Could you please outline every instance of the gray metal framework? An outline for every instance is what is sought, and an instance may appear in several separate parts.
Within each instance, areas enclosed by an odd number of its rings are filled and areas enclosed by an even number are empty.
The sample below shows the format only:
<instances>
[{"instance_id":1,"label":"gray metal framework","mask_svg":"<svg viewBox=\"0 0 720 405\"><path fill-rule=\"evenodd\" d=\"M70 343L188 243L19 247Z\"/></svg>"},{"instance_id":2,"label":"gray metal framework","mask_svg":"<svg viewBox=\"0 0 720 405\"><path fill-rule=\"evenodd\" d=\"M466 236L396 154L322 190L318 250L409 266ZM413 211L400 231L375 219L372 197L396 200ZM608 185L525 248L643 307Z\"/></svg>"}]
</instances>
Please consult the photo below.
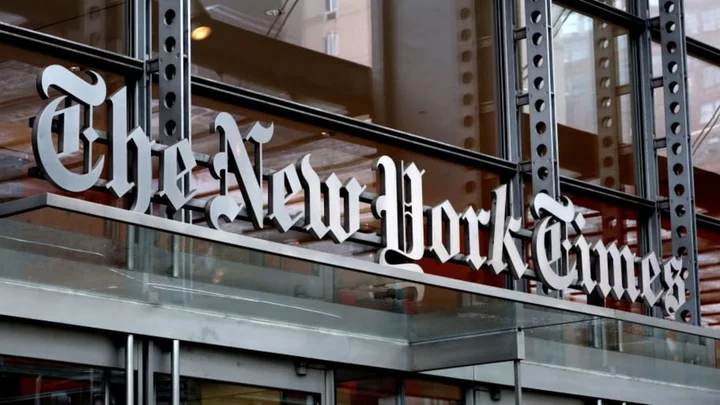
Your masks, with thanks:
<instances>
[{"instance_id":1,"label":"gray metal framework","mask_svg":"<svg viewBox=\"0 0 720 405\"><path fill-rule=\"evenodd\" d=\"M0 42L73 61L125 76L131 85L132 125L141 127L150 135L151 81L155 72L160 88L160 133L155 137L167 146L189 137L191 92L235 105L407 149L499 174L510 182L511 216L519 215L523 209L523 179L531 178L534 192L546 191L557 199L565 190L638 212L642 218L640 230L642 252L661 251L660 218L667 215L672 223L672 251L683 254L690 299L678 314L678 319L698 326L700 322L696 227L720 233L720 220L695 213L688 125L685 57L691 55L720 67L720 50L685 36L682 19L683 0L662 1L659 19L649 20L647 0L630 1L627 13L597 0L558 0L554 2L608 23L596 22L596 41L612 35L610 24L630 30L632 105L637 117L635 125L639 196L632 196L613 189L617 166L601 167L603 182L600 187L560 175L554 97L551 0L522 0L525 27L517 27L515 1L496 0L496 46L499 75L498 109L501 159L414 135L341 116L253 91L190 75L190 0L159 0L158 41L151 40L152 2L148 0L128 0L127 5L127 55L121 55L0 22ZM192 364L186 368L183 336L169 334L154 341L142 335L155 333L152 329L116 331L126 340L116 346L124 349L125 359L88 358L109 367L126 367L129 405L135 391L141 404L153 404L153 372L161 369L172 374L173 404L179 404L179 374L192 370ZM433 281L446 287L611 318L719 338L715 331L706 331L656 318L648 318L604 308L582 307L570 302L470 285L453 280L402 273L398 275L379 265L365 268L358 262L357 269L419 282ZM605 104L606 97L615 100L613 72L597 77L610 79L610 87L602 86L598 96L601 159L617 157L617 143L602 143L617 120L617 112ZM654 140L652 90L655 83L663 85L666 117L664 141ZM529 106L531 127L530 162L522 162L522 145L518 120L519 107ZM657 149L667 147L670 194L668 201L659 200ZM517 56L518 42L527 40L528 93L520 94ZM661 76L652 80L650 45L653 39L662 44L663 68ZM361 346L359 355L368 355L368 366L384 366L391 370L393 359L371 354L371 346ZM35 202L91 212L94 208L49 197ZM281 248L281 253L294 257L307 257L309 253L290 246ZM394 370L415 371L427 369L428 365L395 365ZM127 222L148 225L135 213L125 212ZM33 318L18 308L9 308L4 315ZM520 381L520 355L513 357L516 383ZM328 255L312 254L312 259L326 264L335 261ZM606 53L596 55L598 64L605 67L604 58L612 56L611 47ZM261 242L243 239L243 243L262 251ZM178 223L175 232L188 234L188 224ZM9 346L0 339L0 351L23 351ZM159 55L157 60L149 59L154 42ZM522 283L507 283L508 288L522 290ZM531 373L529 379L536 385L543 378ZM322 392L331 397L327 380ZM322 358L320 346L311 354ZM60 319L36 319L53 322Z\"/></svg>"}]
</instances>

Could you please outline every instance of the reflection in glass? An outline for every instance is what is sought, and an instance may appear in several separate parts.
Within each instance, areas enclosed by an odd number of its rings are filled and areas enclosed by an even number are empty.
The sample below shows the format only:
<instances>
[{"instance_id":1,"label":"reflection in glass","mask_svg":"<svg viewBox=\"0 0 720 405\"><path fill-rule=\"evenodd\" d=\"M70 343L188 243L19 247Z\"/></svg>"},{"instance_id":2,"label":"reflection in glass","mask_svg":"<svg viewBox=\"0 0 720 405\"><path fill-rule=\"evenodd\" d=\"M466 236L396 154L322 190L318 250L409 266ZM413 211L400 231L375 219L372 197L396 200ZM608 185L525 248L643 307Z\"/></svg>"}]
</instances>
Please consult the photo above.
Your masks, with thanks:
<instances>
[{"instance_id":1,"label":"reflection in glass","mask_svg":"<svg viewBox=\"0 0 720 405\"><path fill-rule=\"evenodd\" d=\"M47 181L28 176L28 170L36 165L31 144L31 131L30 120L37 115L45 102L38 94L35 85L38 74L48 65L59 64L72 70L86 80L90 80L85 70L92 69L102 76L107 86L108 96L125 85L124 78L86 66L80 66L70 61L61 60L15 47L0 45L0 125L0 202L8 201L49 192L63 194L58 190L53 188ZM107 131L107 108L102 106L93 109L93 127L100 131ZM62 157L63 164L69 169L77 172L82 169L82 150L73 153L69 153ZM112 199L109 194L96 191L89 191L80 195L73 195L84 199L111 205ZM96 142L93 146L93 157L97 157L105 153L108 148Z\"/></svg>"},{"instance_id":2,"label":"reflection in glass","mask_svg":"<svg viewBox=\"0 0 720 405\"><path fill-rule=\"evenodd\" d=\"M292 391L218 382L213 381L180 377L180 404L185 405L320 405L319 397L315 395ZM168 375L158 375L155 388L157 405L170 405L172 401L171 381Z\"/></svg>"},{"instance_id":3,"label":"reflection in glass","mask_svg":"<svg viewBox=\"0 0 720 405\"><path fill-rule=\"evenodd\" d=\"M3 0L0 4L0 22L16 25L118 53L125 53L125 35L126 31L125 12L125 0L48 0L36 1L14 0Z\"/></svg>"},{"instance_id":4,"label":"reflection in glass","mask_svg":"<svg viewBox=\"0 0 720 405\"><path fill-rule=\"evenodd\" d=\"M629 81L628 35L627 31L598 20L558 6L553 6L554 21L553 26L556 82L555 86L558 133L559 162L562 174L635 195L635 157L633 145L633 121L631 97L632 91ZM523 113L523 125L528 126L527 115ZM523 77L523 83L527 87L527 79ZM529 146L529 138L523 143Z\"/></svg>"},{"instance_id":5,"label":"reflection in glass","mask_svg":"<svg viewBox=\"0 0 720 405\"><path fill-rule=\"evenodd\" d=\"M193 1L193 30L209 27L213 32L201 40L193 41L193 74L255 90L341 114L493 155L498 153L496 125L493 2L487 1L466 2L458 0L398 0L394 1L344 0L329 8L326 0L255 2L233 2L213 0ZM229 48L230 44L243 44L237 48Z\"/></svg>"},{"instance_id":6,"label":"reflection in glass","mask_svg":"<svg viewBox=\"0 0 720 405\"><path fill-rule=\"evenodd\" d=\"M10 357L0 357L0 403L8 405L103 405L105 401L105 388L104 379L109 377L110 396L110 405L119 405L125 403L124 373L117 372L107 373L100 369L96 369L85 366L73 365L42 360L38 360Z\"/></svg>"}]
</instances>

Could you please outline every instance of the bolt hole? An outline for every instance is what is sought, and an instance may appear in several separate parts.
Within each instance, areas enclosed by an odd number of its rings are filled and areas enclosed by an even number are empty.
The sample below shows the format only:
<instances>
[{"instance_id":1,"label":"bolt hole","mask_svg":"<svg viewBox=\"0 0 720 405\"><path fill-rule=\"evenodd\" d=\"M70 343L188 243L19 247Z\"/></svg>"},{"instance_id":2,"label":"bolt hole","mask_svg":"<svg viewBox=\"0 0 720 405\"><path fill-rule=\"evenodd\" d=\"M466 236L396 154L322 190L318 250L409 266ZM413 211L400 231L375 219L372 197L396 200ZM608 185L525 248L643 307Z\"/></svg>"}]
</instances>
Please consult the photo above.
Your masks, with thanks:
<instances>
[{"instance_id":1,"label":"bolt hole","mask_svg":"<svg viewBox=\"0 0 720 405\"><path fill-rule=\"evenodd\" d=\"M531 21L534 23L540 23L542 20L542 13L539 11L534 11L531 15Z\"/></svg>"},{"instance_id":2,"label":"bolt hole","mask_svg":"<svg viewBox=\"0 0 720 405\"><path fill-rule=\"evenodd\" d=\"M611 128L613 124L612 118L608 117L602 119L602 126L605 128Z\"/></svg>"},{"instance_id":3,"label":"bolt hole","mask_svg":"<svg viewBox=\"0 0 720 405\"><path fill-rule=\"evenodd\" d=\"M545 108L545 104L544 100L540 99L535 102L535 108L537 112L543 112Z\"/></svg>"},{"instance_id":4,"label":"bolt hole","mask_svg":"<svg viewBox=\"0 0 720 405\"><path fill-rule=\"evenodd\" d=\"M173 24L174 21L176 17L176 14L174 10L170 9L165 12L164 17L164 23L169 26L169 25Z\"/></svg>"},{"instance_id":5,"label":"bolt hole","mask_svg":"<svg viewBox=\"0 0 720 405\"><path fill-rule=\"evenodd\" d=\"M541 180L545 180L548 178L549 174L549 172L547 168L545 167L540 167L538 170L538 176Z\"/></svg>"},{"instance_id":6,"label":"bolt hole","mask_svg":"<svg viewBox=\"0 0 720 405\"><path fill-rule=\"evenodd\" d=\"M539 45L542 43L543 39L543 38L542 34L538 33L535 33L532 37L532 41L534 45Z\"/></svg>"},{"instance_id":7,"label":"bolt hole","mask_svg":"<svg viewBox=\"0 0 720 405\"><path fill-rule=\"evenodd\" d=\"M538 68L543 66L544 60L542 56L542 55L536 55L533 59L533 65Z\"/></svg>"},{"instance_id":8,"label":"bolt hole","mask_svg":"<svg viewBox=\"0 0 720 405\"><path fill-rule=\"evenodd\" d=\"M674 22L670 21L671 22L666 23L665 28L667 33L672 33L674 32L676 28L676 24Z\"/></svg>"},{"instance_id":9,"label":"bolt hole","mask_svg":"<svg viewBox=\"0 0 720 405\"><path fill-rule=\"evenodd\" d=\"M464 84L468 84L472 82L473 78L473 74L470 72L464 72L462 76L462 81Z\"/></svg>"},{"instance_id":10,"label":"bolt hole","mask_svg":"<svg viewBox=\"0 0 720 405\"><path fill-rule=\"evenodd\" d=\"M175 105L176 101L176 95L174 92L170 92L166 94L165 99L165 105L167 108L171 108Z\"/></svg>"},{"instance_id":11,"label":"bolt hole","mask_svg":"<svg viewBox=\"0 0 720 405\"><path fill-rule=\"evenodd\" d=\"M607 168L611 167L614 163L614 159L611 157L605 157L603 160L603 165L606 169Z\"/></svg>"},{"instance_id":12,"label":"bolt hole","mask_svg":"<svg viewBox=\"0 0 720 405\"><path fill-rule=\"evenodd\" d=\"M544 79L540 77L537 78L533 80L535 81L533 82L535 90L541 90L544 86Z\"/></svg>"},{"instance_id":13,"label":"bolt hole","mask_svg":"<svg viewBox=\"0 0 720 405\"><path fill-rule=\"evenodd\" d=\"M682 164L678 163L673 166L673 170L674 174L679 176L680 175L684 172L684 167Z\"/></svg>"},{"instance_id":14,"label":"bolt hole","mask_svg":"<svg viewBox=\"0 0 720 405\"><path fill-rule=\"evenodd\" d=\"M171 120L169 120L165 125L165 135L168 136L174 136L175 133L177 128L175 121Z\"/></svg>"},{"instance_id":15,"label":"bolt hole","mask_svg":"<svg viewBox=\"0 0 720 405\"><path fill-rule=\"evenodd\" d=\"M174 51L176 45L176 41L174 37L169 37L165 40L164 44L164 48L165 52L170 53Z\"/></svg>"},{"instance_id":16,"label":"bolt hole","mask_svg":"<svg viewBox=\"0 0 720 405\"><path fill-rule=\"evenodd\" d=\"M669 1L664 4L664 8L667 13L672 13L675 9L675 5L673 1Z\"/></svg>"},{"instance_id":17,"label":"bolt hole","mask_svg":"<svg viewBox=\"0 0 720 405\"><path fill-rule=\"evenodd\" d=\"M472 31L469 29L463 29L461 32L461 39L464 41L470 40L472 36Z\"/></svg>"},{"instance_id":18,"label":"bolt hole","mask_svg":"<svg viewBox=\"0 0 720 405\"><path fill-rule=\"evenodd\" d=\"M667 43L666 48L668 52L668 53L673 54L677 51L677 43L673 41L671 41Z\"/></svg>"},{"instance_id":19,"label":"bolt hole","mask_svg":"<svg viewBox=\"0 0 720 405\"><path fill-rule=\"evenodd\" d=\"M165 78L168 80L173 80L176 74L176 70L175 65L171 64L165 67Z\"/></svg>"},{"instance_id":20,"label":"bolt hole","mask_svg":"<svg viewBox=\"0 0 720 405\"><path fill-rule=\"evenodd\" d=\"M612 146L614 143L614 141L612 137L608 136L602 139L603 147L607 148Z\"/></svg>"},{"instance_id":21,"label":"bolt hole","mask_svg":"<svg viewBox=\"0 0 720 405\"><path fill-rule=\"evenodd\" d=\"M681 144L679 143L675 143L671 148L672 152L676 155L680 155L683 151L683 148Z\"/></svg>"},{"instance_id":22,"label":"bolt hole","mask_svg":"<svg viewBox=\"0 0 720 405\"><path fill-rule=\"evenodd\" d=\"M673 134L677 134L676 135L680 133L682 129L682 126L679 124L681 123L673 123L671 126L671 130Z\"/></svg>"},{"instance_id":23,"label":"bolt hole","mask_svg":"<svg viewBox=\"0 0 720 405\"><path fill-rule=\"evenodd\" d=\"M536 124L536 131L539 135L543 135L546 131L547 129L547 125L543 122L542 121Z\"/></svg>"},{"instance_id":24,"label":"bolt hole","mask_svg":"<svg viewBox=\"0 0 720 405\"><path fill-rule=\"evenodd\" d=\"M548 150L546 145L542 144L537 147L537 150L536 150L539 157L545 157L547 154Z\"/></svg>"},{"instance_id":25,"label":"bolt hole","mask_svg":"<svg viewBox=\"0 0 720 405\"><path fill-rule=\"evenodd\" d=\"M677 255L681 257L683 257L687 256L688 252L688 250L686 247L682 246L677 249Z\"/></svg>"},{"instance_id":26,"label":"bolt hole","mask_svg":"<svg viewBox=\"0 0 720 405\"><path fill-rule=\"evenodd\" d=\"M612 177L606 177L603 182L604 186L608 188L614 188L616 183L614 178Z\"/></svg>"},{"instance_id":27,"label":"bolt hole","mask_svg":"<svg viewBox=\"0 0 720 405\"><path fill-rule=\"evenodd\" d=\"M611 87L611 81L609 77L602 77L600 81L601 86L606 89Z\"/></svg>"},{"instance_id":28,"label":"bolt hole","mask_svg":"<svg viewBox=\"0 0 720 405\"><path fill-rule=\"evenodd\" d=\"M604 108L610 108L612 104L612 102L611 98L607 97L606 97L601 100L601 103Z\"/></svg>"},{"instance_id":29,"label":"bolt hole","mask_svg":"<svg viewBox=\"0 0 720 405\"><path fill-rule=\"evenodd\" d=\"M676 73L678 69L678 65L677 63L673 61L668 64L668 71L671 73Z\"/></svg>"},{"instance_id":30,"label":"bolt hole","mask_svg":"<svg viewBox=\"0 0 720 405\"><path fill-rule=\"evenodd\" d=\"M692 320L692 316L690 312L691 311L685 310L681 312L680 316L683 322L688 323L690 323Z\"/></svg>"},{"instance_id":31,"label":"bolt hole","mask_svg":"<svg viewBox=\"0 0 720 405\"><path fill-rule=\"evenodd\" d=\"M598 42L598 46L603 49L605 49L609 47L609 40L606 38L601 38Z\"/></svg>"},{"instance_id":32,"label":"bolt hole","mask_svg":"<svg viewBox=\"0 0 720 405\"><path fill-rule=\"evenodd\" d=\"M687 230L685 226L679 226L676 230L676 232L677 236L682 238L686 236L687 234Z\"/></svg>"},{"instance_id":33,"label":"bolt hole","mask_svg":"<svg viewBox=\"0 0 720 405\"><path fill-rule=\"evenodd\" d=\"M680 109L680 104L677 102L672 102L670 105L670 111L672 114L676 114L679 113Z\"/></svg>"},{"instance_id":34,"label":"bolt hole","mask_svg":"<svg viewBox=\"0 0 720 405\"><path fill-rule=\"evenodd\" d=\"M604 57L599 60L599 65L602 69L606 69L609 67L610 63L609 58L605 57Z\"/></svg>"},{"instance_id":35,"label":"bolt hole","mask_svg":"<svg viewBox=\"0 0 720 405\"><path fill-rule=\"evenodd\" d=\"M469 62L472 58L472 52L470 51L465 51L461 53L461 61L467 63L465 62Z\"/></svg>"},{"instance_id":36,"label":"bolt hole","mask_svg":"<svg viewBox=\"0 0 720 405\"><path fill-rule=\"evenodd\" d=\"M679 217L683 217L686 213L686 209L684 205L678 205L675 210L677 216Z\"/></svg>"},{"instance_id":37,"label":"bolt hole","mask_svg":"<svg viewBox=\"0 0 720 405\"><path fill-rule=\"evenodd\" d=\"M676 94L679 90L679 84L676 82L671 82L669 85L669 90L672 94Z\"/></svg>"},{"instance_id":38,"label":"bolt hole","mask_svg":"<svg viewBox=\"0 0 720 405\"><path fill-rule=\"evenodd\" d=\"M472 104L474 99L472 94L465 94L462 100L463 104L467 106Z\"/></svg>"},{"instance_id":39,"label":"bolt hole","mask_svg":"<svg viewBox=\"0 0 720 405\"><path fill-rule=\"evenodd\" d=\"M679 184L674 187L674 194L675 192L676 196L680 196L684 195L685 191L685 189L683 185Z\"/></svg>"}]
</instances>

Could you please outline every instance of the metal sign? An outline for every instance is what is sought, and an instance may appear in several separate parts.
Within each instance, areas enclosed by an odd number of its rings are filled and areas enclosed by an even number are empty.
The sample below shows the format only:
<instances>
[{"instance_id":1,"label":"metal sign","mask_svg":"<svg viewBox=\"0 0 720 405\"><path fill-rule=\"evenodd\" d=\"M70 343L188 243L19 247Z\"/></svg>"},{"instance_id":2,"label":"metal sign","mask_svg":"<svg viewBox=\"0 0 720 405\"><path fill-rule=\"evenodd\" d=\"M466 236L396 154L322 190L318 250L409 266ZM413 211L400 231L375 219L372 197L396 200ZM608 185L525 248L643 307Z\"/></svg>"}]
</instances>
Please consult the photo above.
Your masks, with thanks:
<instances>
[{"instance_id":1,"label":"metal sign","mask_svg":"<svg viewBox=\"0 0 720 405\"><path fill-rule=\"evenodd\" d=\"M34 122L32 140L35 158L44 177L56 187L69 192L81 192L94 187L104 187L117 198L132 195L131 211L146 212L154 195L160 197L171 213L183 209L196 193L192 186L185 190L177 185L197 164L189 139L184 139L170 146L154 144L140 128L127 131L127 89L123 88L108 98L109 130L105 141L109 146L108 158L93 159L91 145L102 137L93 127L92 110L105 102L106 88L103 78L90 71L91 84L61 66L53 65L43 70L37 81L38 93L47 100L52 87L62 94L45 105ZM381 221L382 247L376 256L377 263L423 272L421 267L413 262L422 258L426 251L440 263L459 258L473 270L487 269L496 274L508 272L517 280L525 276L529 267L514 241L522 234L520 218L508 217L507 187L503 185L492 192L492 209L475 211L471 206L458 213L448 200L431 208L423 205L423 171L414 164L398 164L387 156L380 156L371 165L379 177L380 190L371 203L373 216ZM220 181L220 194L204 203L206 221L211 228L219 229L221 220L233 221L241 214L260 230L267 219L282 233L299 226L318 239L328 237L336 243L343 243L360 230L361 195L366 189L354 177L343 183L334 173L322 180L310 164L310 154L268 176L268 211L264 210L263 176L252 163L246 145L261 147L272 139L275 126L256 124L243 135L230 113L219 113L210 131L218 133L220 152L208 160L212 175ZM628 246L608 245L599 240L591 243L581 234L586 221L569 199L562 197L558 201L543 193L534 196L530 211L535 220L531 243L532 261L537 278L548 289L561 291L575 286L588 294L643 303L649 307L660 306L666 315L673 315L687 300L681 258L675 257L664 262L654 253L638 258ZM60 157L80 150L80 139L83 143L84 165L80 174L63 167ZM292 215L286 208L286 201L303 191L305 212ZM227 176L237 179L244 203L239 205L228 195ZM152 191L152 152L160 156L159 190ZM480 230L490 232L487 255L481 254ZM106 164L108 169L107 182L99 178ZM58 135L57 146L53 141L53 132ZM576 232L573 238L568 237L571 229Z\"/></svg>"}]
</instances>

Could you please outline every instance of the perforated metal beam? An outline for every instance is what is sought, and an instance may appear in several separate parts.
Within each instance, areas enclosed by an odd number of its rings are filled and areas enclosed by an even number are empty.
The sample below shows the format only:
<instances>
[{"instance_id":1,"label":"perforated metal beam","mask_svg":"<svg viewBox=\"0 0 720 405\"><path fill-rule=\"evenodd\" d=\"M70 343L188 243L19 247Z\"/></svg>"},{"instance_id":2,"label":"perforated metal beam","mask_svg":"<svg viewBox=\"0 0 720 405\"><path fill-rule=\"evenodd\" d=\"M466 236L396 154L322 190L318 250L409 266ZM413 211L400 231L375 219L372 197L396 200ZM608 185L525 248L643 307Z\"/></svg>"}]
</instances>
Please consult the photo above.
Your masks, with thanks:
<instances>
[{"instance_id":1,"label":"perforated metal beam","mask_svg":"<svg viewBox=\"0 0 720 405\"><path fill-rule=\"evenodd\" d=\"M697 264L697 242L692 162L689 127L686 66L686 49L683 17L683 0L662 0L660 4L659 18L660 26L660 42L662 54L662 70L665 114L665 131L667 142L668 180L670 215L672 231L672 254L683 256L683 269L681 274L685 280L685 286L690 292L687 302L675 313L678 320L700 325L699 278Z\"/></svg>"},{"instance_id":2,"label":"perforated metal beam","mask_svg":"<svg viewBox=\"0 0 720 405\"><path fill-rule=\"evenodd\" d=\"M557 127L555 117L555 102L553 68L551 0L525 0L525 13L527 45L528 77L528 90L530 114L530 128L532 175L533 194L544 192L555 198L559 198L559 172L557 156Z\"/></svg>"}]
</instances>

